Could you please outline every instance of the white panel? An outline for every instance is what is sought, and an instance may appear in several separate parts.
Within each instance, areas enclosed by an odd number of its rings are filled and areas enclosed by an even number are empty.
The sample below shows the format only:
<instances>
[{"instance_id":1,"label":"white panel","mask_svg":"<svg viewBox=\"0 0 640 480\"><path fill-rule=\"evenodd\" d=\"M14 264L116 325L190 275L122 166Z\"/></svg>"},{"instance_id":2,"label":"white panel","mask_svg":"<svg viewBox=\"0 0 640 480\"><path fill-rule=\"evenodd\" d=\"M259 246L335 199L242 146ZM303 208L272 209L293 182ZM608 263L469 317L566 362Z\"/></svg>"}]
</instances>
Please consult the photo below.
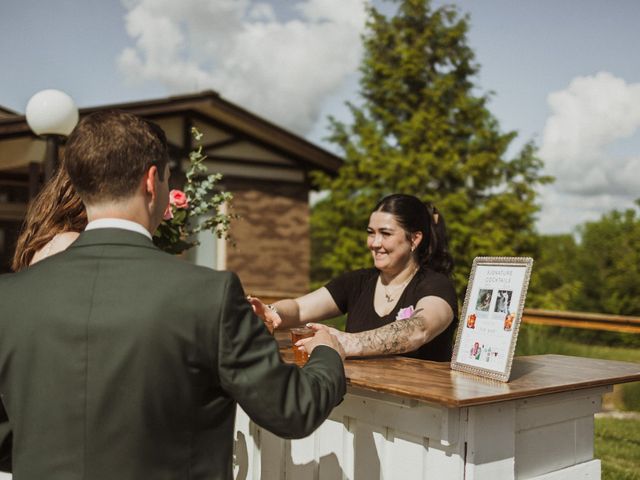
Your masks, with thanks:
<instances>
[{"instance_id":1,"label":"white panel","mask_svg":"<svg viewBox=\"0 0 640 480\"><path fill-rule=\"evenodd\" d=\"M459 442L455 445L451 446L446 446L435 439L427 443L426 471L424 478L427 480L462 480L464 477L464 442Z\"/></svg>"},{"instance_id":2,"label":"white panel","mask_svg":"<svg viewBox=\"0 0 640 480\"><path fill-rule=\"evenodd\" d=\"M345 450L351 449L352 443L352 437L343 423L327 419L318 431L317 445L318 473L318 480L334 480L343 478L346 473L344 469L346 463L345 454Z\"/></svg>"},{"instance_id":3,"label":"white panel","mask_svg":"<svg viewBox=\"0 0 640 480\"><path fill-rule=\"evenodd\" d=\"M354 435L354 480L370 480L383 479L382 472L385 455L385 443L386 429L377 425L373 425L359 420L356 422L350 421L350 430Z\"/></svg>"},{"instance_id":4,"label":"white panel","mask_svg":"<svg viewBox=\"0 0 640 480\"><path fill-rule=\"evenodd\" d=\"M186 255L188 260L197 265L203 266L214 269L217 269L219 264L218 253L219 248L218 245L219 241L224 243L224 240L219 240L213 232L208 230L199 232L196 237L200 244L193 248L187 251ZM204 217L200 216L197 221L200 222Z\"/></svg>"},{"instance_id":5,"label":"white panel","mask_svg":"<svg viewBox=\"0 0 640 480\"><path fill-rule=\"evenodd\" d=\"M601 464L600 460L593 460L588 462L583 463L557 471L531 478L530 480L601 480Z\"/></svg>"},{"instance_id":6,"label":"white panel","mask_svg":"<svg viewBox=\"0 0 640 480\"><path fill-rule=\"evenodd\" d=\"M12 479L12 475L7 473L0 472L0 480L8 480Z\"/></svg>"},{"instance_id":7,"label":"white panel","mask_svg":"<svg viewBox=\"0 0 640 480\"><path fill-rule=\"evenodd\" d=\"M575 459L576 463L586 462L594 458L594 420L593 416L575 420L575 436L576 440L575 455Z\"/></svg>"},{"instance_id":8,"label":"white panel","mask_svg":"<svg viewBox=\"0 0 640 480\"><path fill-rule=\"evenodd\" d=\"M289 168L284 168L268 166L264 166L246 165L241 162L227 161L217 161L207 160L204 163L210 173L219 173L223 175L258 179L287 181L292 182L302 182L306 179L303 169L298 170ZM183 161L182 168L186 171L189 167L188 161Z\"/></svg>"},{"instance_id":9,"label":"white panel","mask_svg":"<svg viewBox=\"0 0 640 480\"><path fill-rule=\"evenodd\" d=\"M520 400L516 402L517 409L516 430L524 430L568 420L587 416L591 417L597 412L601 410L602 394L606 392L607 388L597 388L536 397Z\"/></svg>"},{"instance_id":10,"label":"white panel","mask_svg":"<svg viewBox=\"0 0 640 480\"><path fill-rule=\"evenodd\" d=\"M267 479L277 479L284 478L285 464L285 453L287 450L286 443L290 441L281 438L264 429L260 429L261 433L260 453L261 457L260 468L260 475L256 475L250 478L258 479L262 478ZM240 477L235 477L239 480L243 479Z\"/></svg>"},{"instance_id":11,"label":"white panel","mask_svg":"<svg viewBox=\"0 0 640 480\"><path fill-rule=\"evenodd\" d=\"M179 116L177 117L173 117L154 120L154 123L158 124L164 131L168 141L173 144L179 147L183 147L183 140L184 122L183 117Z\"/></svg>"},{"instance_id":12,"label":"white panel","mask_svg":"<svg viewBox=\"0 0 640 480\"><path fill-rule=\"evenodd\" d=\"M508 480L514 478L515 469L514 465L515 447L514 434L515 422L515 406L513 402L505 402L497 404L469 408L467 430L467 446L465 472L467 480L491 480L495 479Z\"/></svg>"},{"instance_id":13,"label":"white panel","mask_svg":"<svg viewBox=\"0 0 640 480\"><path fill-rule=\"evenodd\" d=\"M238 480L252 479L279 480L331 480L335 479L364 480L426 479L431 480L491 480L528 479L535 477L539 480L600 479L600 462L593 459L593 411L599 408L599 389L590 389L585 391L540 396L523 401L514 401L474 407L451 409L371 392L348 393L344 400L313 435L301 440L283 440L263 430L258 431L239 408L237 421L234 470ZM459 439L449 445L443 437ZM522 429L516 433L516 424Z\"/></svg>"},{"instance_id":14,"label":"white panel","mask_svg":"<svg viewBox=\"0 0 640 480\"><path fill-rule=\"evenodd\" d=\"M312 479L316 478L316 473L318 469L318 465L316 461L316 433L304 438L286 442L288 452L285 453L285 467L286 473L285 478L296 479Z\"/></svg>"},{"instance_id":15,"label":"white panel","mask_svg":"<svg viewBox=\"0 0 640 480\"><path fill-rule=\"evenodd\" d=\"M246 142L240 142L220 148L215 148L207 150L207 153L211 155L219 155L225 157L229 157L241 159L279 163L285 165L296 165L298 164L283 156L278 155L262 147L245 141Z\"/></svg>"},{"instance_id":16,"label":"white panel","mask_svg":"<svg viewBox=\"0 0 640 480\"><path fill-rule=\"evenodd\" d=\"M238 407L236 413L236 430L234 438L234 453L233 464L234 478L243 479L259 478L260 460L260 434L257 428L242 409Z\"/></svg>"},{"instance_id":17,"label":"white panel","mask_svg":"<svg viewBox=\"0 0 640 480\"><path fill-rule=\"evenodd\" d=\"M423 438L412 435L389 431L387 439L389 441L387 452L389 453L387 461L388 467L384 469L385 479L398 480L402 480L413 479L417 480L426 478L426 460L427 450L424 444Z\"/></svg>"},{"instance_id":18,"label":"white panel","mask_svg":"<svg viewBox=\"0 0 640 480\"><path fill-rule=\"evenodd\" d=\"M204 123L198 121L194 121L193 124L203 135L200 143L207 144L224 140L231 138L231 134L224 131L216 128Z\"/></svg>"},{"instance_id":19,"label":"white panel","mask_svg":"<svg viewBox=\"0 0 640 480\"><path fill-rule=\"evenodd\" d=\"M397 431L409 433L419 437L441 438L443 426L457 430L459 422L459 410L419 403L411 403L407 405L400 403L348 394L344 400L332 413L331 418L346 416L355 418L370 423L392 428ZM389 400L395 398L388 395ZM447 421L443 421L445 417L449 417Z\"/></svg>"},{"instance_id":20,"label":"white panel","mask_svg":"<svg viewBox=\"0 0 640 480\"><path fill-rule=\"evenodd\" d=\"M353 479L355 475L355 463L354 452L355 438L353 426L355 426L355 420L344 416L344 425L342 442L343 455L342 453L343 467L343 479Z\"/></svg>"},{"instance_id":21,"label":"white panel","mask_svg":"<svg viewBox=\"0 0 640 480\"><path fill-rule=\"evenodd\" d=\"M574 419L566 422L558 423L520 432L516 436L517 478L527 478L557 470L576 464L576 429Z\"/></svg>"}]
</instances>

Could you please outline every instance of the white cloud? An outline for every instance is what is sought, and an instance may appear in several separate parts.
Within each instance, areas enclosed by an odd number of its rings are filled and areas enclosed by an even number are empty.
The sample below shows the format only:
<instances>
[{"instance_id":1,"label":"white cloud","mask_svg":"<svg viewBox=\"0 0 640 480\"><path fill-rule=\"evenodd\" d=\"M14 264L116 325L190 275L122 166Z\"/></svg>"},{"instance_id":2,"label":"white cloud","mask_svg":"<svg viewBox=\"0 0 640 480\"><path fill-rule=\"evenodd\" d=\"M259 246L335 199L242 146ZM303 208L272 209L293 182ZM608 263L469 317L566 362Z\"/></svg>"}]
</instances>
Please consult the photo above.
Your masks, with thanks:
<instances>
[{"instance_id":1,"label":"white cloud","mask_svg":"<svg viewBox=\"0 0 640 480\"><path fill-rule=\"evenodd\" d=\"M310 131L318 119L323 101L341 88L348 76L357 70L362 50L360 37L365 21L364 0L298 0L295 10L300 18L279 21L271 4L265 1L235 0L185 0L178 2L171 0L125 0L127 33L135 40L135 46L124 49L118 59L119 68L131 82L160 81L173 93L198 91L211 88L230 100L275 122L303 134Z\"/></svg>"},{"instance_id":2,"label":"white cloud","mask_svg":"<svg viewBox=\"0 0 640 480\"><path fill-rule=\"evenodd\" d=\"M617 154L611 151L630 139L637 139L640 126L640 83L630 84L605 71L592 76L578 77L572 80L567 89L549 94L548 101L551 112L543 131L542 143L539 154L545 162L547 172L557 177L554 185L543 190L544 209L539 224L540 231L553 232L565 231L579 223L595 219L608 210L630 208L634 199L640 197L640 147Z\"/></svg>"}]
</instances>

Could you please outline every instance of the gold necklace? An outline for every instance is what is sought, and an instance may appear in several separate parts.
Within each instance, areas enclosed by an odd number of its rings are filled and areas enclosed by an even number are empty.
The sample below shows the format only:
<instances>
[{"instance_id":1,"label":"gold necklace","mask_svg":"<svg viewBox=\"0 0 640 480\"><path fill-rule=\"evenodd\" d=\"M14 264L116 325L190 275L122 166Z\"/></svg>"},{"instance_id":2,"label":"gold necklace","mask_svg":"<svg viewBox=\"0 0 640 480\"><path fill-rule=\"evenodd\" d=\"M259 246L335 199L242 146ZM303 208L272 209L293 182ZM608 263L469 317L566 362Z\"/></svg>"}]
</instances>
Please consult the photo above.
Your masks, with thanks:
<instances>
[{"instance_id":1,"label":"gold necklace","mask_svg":"<svg viewBox=\"0 0 640 480\"><path fill-rule=\"evenodd\" d=\"M391 296L388 291L388 287L383 284L380 275L379 277L379 281L383 288L384 293L387 303L392 303L396 300L397 296ZM416 268L410 275L402 284L391 287L389 287L398 290L401 294L406 286L411 280L417 271Z\"/></svg>"}]
</instances>

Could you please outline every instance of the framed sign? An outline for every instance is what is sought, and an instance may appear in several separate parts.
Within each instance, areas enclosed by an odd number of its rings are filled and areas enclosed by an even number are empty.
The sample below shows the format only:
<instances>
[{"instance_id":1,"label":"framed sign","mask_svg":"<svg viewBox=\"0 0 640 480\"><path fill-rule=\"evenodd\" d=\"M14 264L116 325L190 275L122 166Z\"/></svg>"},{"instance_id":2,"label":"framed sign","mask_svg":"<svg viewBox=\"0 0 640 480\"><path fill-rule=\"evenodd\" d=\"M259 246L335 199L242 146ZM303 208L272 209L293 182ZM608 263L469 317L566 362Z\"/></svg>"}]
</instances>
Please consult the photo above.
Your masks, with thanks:
<instances>
[{"instance_id":1,"label":"framed sign","mask_svg":"<svg viewBox=\"0 0 640 480\"><path fill-rule=\"evenodd\" d=\"M526 257L476 257L473 262L462 311L450 368L506 382L509 378L520 323L534 259Z\"/></svg>"}]
</instances>

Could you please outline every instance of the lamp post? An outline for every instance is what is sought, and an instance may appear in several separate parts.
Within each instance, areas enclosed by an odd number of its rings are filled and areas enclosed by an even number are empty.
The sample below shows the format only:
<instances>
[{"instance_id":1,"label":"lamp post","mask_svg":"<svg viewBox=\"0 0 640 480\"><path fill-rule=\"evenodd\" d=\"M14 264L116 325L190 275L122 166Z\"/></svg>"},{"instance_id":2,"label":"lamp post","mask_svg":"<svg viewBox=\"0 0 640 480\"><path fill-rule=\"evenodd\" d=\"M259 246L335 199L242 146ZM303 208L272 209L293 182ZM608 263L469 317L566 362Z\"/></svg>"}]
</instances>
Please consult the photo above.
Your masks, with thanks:
<instances>
[{"instance_id":1,"label":"lamp post","mask_svg":"<svg viewBox=\"0 0 640 480\"><path fill-rule=\"evenodd\" d=\"M34 133L46 139L46 152L44 169L46 182L52 177L58 166L58 148L61 137L69 135L77 123L79 116L77 107L71 97L62 91L52 89L48 89L39 92L32 96L26 107L26 119L29 126Z\"/></svg>"}]
</instances>

